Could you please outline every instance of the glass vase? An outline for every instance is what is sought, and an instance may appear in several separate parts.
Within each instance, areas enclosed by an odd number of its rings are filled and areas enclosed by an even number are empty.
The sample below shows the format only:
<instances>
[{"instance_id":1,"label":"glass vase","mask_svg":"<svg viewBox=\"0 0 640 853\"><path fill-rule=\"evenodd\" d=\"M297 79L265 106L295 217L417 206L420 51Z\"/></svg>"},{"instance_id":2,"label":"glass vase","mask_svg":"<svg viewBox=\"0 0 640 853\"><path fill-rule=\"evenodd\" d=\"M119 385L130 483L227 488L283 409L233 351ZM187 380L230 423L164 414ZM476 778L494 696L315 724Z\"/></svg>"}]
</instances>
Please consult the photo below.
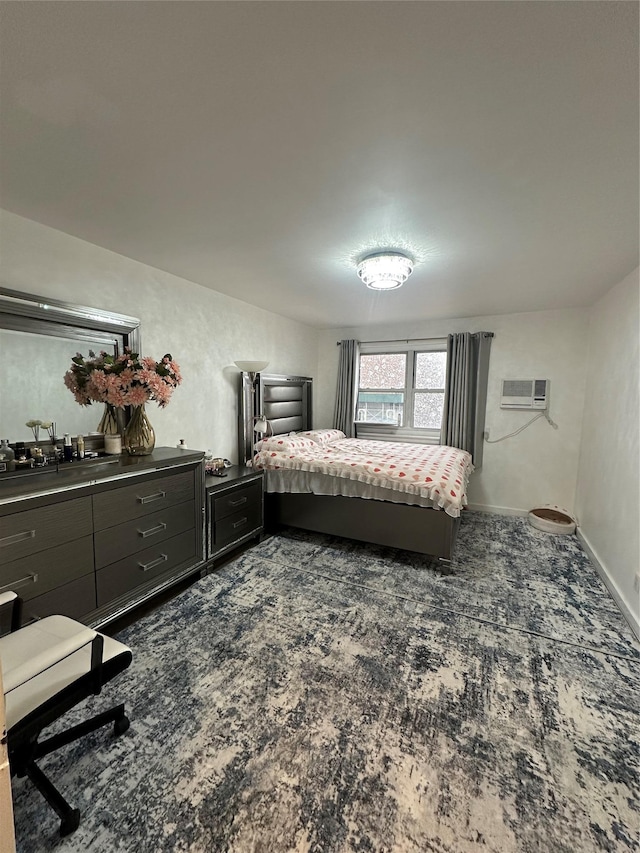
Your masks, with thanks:
<instances>
[{"instance_id":1,"label":"glass vase","mask_svg":"<svg viewBox=\"0 0 640 853\"><path fill-rule=\"evenodd\" d=\"M130 419L124 430L124 448L129 455L137 456L148 455L152 453L155 445L155 434L152 426L146 414L144 405L132 407Z\"/></svg>"},{"instance_id":2,"label":"glass vase","mask_svg":"<svg viewBox=\"0 0 640 853\"><path fill-rule=\"evenodd\" d=\"M105 435L114 435L120 433L120 427L119 429L116 407L108 403L104 403L104 412L96 430Z\"/></svg>"}]
</instances>

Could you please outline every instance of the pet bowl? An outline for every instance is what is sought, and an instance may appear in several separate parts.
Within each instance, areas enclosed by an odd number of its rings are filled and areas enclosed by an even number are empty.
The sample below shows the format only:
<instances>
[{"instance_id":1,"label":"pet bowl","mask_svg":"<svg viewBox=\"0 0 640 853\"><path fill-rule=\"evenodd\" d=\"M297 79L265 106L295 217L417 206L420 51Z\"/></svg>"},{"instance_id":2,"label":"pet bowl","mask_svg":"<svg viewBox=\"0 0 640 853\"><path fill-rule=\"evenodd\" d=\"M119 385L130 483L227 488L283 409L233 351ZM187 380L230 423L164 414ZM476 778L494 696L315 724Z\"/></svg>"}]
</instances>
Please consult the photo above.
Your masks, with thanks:
<instances>
[{"instance_id":1,"label":"pet bowl","mask_svg":"<svg viewBox=\"0 0 640 853\"><path fill-rule=\"evenodd\" d=\"M576 521L566 510L556 505L546 505L541 507L537 507L528 512L528 518L531 525L535 528L544 532L554 534L571 534L575 533L576 527Z\"/></svg>"}]
</instances>

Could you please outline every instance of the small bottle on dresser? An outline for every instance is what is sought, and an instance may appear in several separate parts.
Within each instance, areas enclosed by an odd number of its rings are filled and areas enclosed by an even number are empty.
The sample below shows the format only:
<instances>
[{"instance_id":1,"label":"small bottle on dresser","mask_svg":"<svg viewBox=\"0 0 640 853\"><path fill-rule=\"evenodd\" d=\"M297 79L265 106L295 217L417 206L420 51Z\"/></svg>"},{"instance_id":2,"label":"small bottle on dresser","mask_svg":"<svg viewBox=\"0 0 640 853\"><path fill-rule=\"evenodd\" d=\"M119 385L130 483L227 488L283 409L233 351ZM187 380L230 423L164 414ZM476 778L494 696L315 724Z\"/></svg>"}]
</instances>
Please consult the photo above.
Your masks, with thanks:
<instances>
[{"instance_id":1,"label":"small bottle on dresser","mask_svg":"<svg viewBox=\"0 0 640 853\"><path fill-rule=\"evenodd\" d=\"M11 448L7 439L2 439L0 443L0 471L15 471L15 454L12 448Z\"/></svg>"},{"instance_id":2,"label":"small bottle on dresser","mask_svg":"<svg viewBox=\"0 0 640 853\"><path fill-rule=\"evenodd\" d=\"M15 468L19 470L32 467L32 463L30 449L26 447L24 442L20 441L15 441Z\"/></svg>"},{"instance_id":3,"label":"small bottle on dresser","mask_svg":"<svg viewBox=\"0 0 640 853\"><path fill-rule=\"evenodd\" d=\"M85 455L85 448L84 437L80 433L77 437L77 459L82 460Z\"/></svg>"},{"instance_id":4,"label":"small bottle on dresser","mask_svg":"<svg viewBox=\"0 0 640 853\"><path fill-rule=\"evenodd\" d=\"M47 458L44 454L42 448L38 447L32 447L32 458L34 462L34 467L44 467L47 463Z\"/></svg>"},{"instance_id":5,"label":"small bottle on dresser","mask_svg":"<svg viewBox=\"0 0 640 853\"><path fill-rule=\"evenodd\" d=\"M64 434L64 442L63 447L64 461L69 462L73 461L73 450L71 438L70 434Z\"/></svg>"}]
</instances>

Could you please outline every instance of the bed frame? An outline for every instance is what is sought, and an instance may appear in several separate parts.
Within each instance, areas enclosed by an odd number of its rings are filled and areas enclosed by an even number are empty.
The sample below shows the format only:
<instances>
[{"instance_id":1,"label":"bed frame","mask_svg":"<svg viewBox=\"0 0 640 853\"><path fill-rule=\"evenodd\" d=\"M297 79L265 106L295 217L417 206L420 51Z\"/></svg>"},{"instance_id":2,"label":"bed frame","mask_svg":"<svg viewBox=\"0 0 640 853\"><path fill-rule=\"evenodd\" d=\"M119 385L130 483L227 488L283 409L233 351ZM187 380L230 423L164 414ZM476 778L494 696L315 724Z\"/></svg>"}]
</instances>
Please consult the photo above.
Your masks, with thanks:
<instances>
[{"instance_id":1,"label":"bed frame","mask_svg":"<svg viewBox=\"0 0 640 853\"><path fill-rule=\"evenodd\" d=\"M449 516L443 511L391 502L340 496L331 496L308 494L283 494L274 493L266 495L266 530L274 530L284 525L424 554L448 563L452 560L460 519Z\"/></svg>"},{"instance_id":2,"label":"bed frame","mask_svg":"<svg viewBox=\"0 0 640 853\"><path fill-rule=\"evenodd\" d=\"M267 493L265 497L265 514L266 530L273 532L283 525L424 554L446 563L452 560L460 521L441 510L386 501L339 496ZM312 429L312 381L309 377L258 374L252 386L249 374L243 374L240 389L239 421L240 457L247 459L251 457L254 418L266 417L274 435Z\"/></svg>"}]
</instances>

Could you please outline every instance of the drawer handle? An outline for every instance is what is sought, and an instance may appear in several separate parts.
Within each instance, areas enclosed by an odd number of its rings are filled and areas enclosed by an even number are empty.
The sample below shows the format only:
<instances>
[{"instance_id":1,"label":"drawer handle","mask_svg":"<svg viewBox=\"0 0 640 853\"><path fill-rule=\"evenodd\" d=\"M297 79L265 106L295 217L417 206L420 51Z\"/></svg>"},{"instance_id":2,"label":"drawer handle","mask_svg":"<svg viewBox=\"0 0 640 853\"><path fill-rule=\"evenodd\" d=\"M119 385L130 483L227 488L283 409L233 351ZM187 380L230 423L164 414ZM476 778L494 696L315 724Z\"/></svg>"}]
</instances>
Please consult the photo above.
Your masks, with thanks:
<instances>
[{"instance_id":1,"label":"drawer handle","mask_svg":"<svg viewBox=\"0 0 640 853\"><path fill-rule=\"evenodd\" d=\"M38 573L34 573L24 577L24 578L13 581L1 587L0 588L0 592L12 590L23 586L29 583L37 583L38 579Z\"/></svg>"},{"instance_id":2,"label":"drawer handle","mask_svg":"<svg viewBox=\"0 0 640 853\"><path fill-rule=\"evenodd\" d=\"M156 526L152 528L143 531L138 528L138 534L143 538L149 537L166 529L167 525L161 522Z\"/></svg>"},{"instance_id":3,"label":"drawer handle","mask_svg":"<svg viewBox=\"0 0 640 853\"><path fill-rule=\"evenodd\" d=\"M0 547L2 547L18 543L35 537L36 533L35 529L29 531L25 531L8 536L0 539Z\"/></svg>"},{"instance_id":4,"label":"drawer handle","mask_svg":"<svg viewBox=\"0 0 640 853\"><path fill-rule=\"evenodd\" d=\"M248 519L245 517L232 524L234 530L246 524Z\"/></svg>"},{"instance_id":5,"label":"drawer handle","mask_svg":"<svg viewBox=\"0 0 640 853\"><path fill-rule=\"evenodd\" d=\"M166 491L160 491L150 495L139 497L137 498L138 502L142 504L146 504L154 501L163 499L166 495Z\"/></svg>"},{"instance_id":6,"label":"drawer handle","mask_svg":"<svg viewBox=\"0 0 640 853\"><path fill-rule=\"evenodd\" d=\"M230 506L235 507L239 506L247 502L248 498L247 499L246 495L235 500L231 499L230 498L228 502Z\"/></svg>"},{"instance_id":7,"label":"drawer handle","mask_svg":"<svg viewBox=\"0 0 640 853\"><path fill-rule=\"evenodd\" d=\"M144 572L148 571L156 567L169 559L166 554L161 554L159 557L146 564L138 563L140 569Z\"/></svg>"}]
</instances>

